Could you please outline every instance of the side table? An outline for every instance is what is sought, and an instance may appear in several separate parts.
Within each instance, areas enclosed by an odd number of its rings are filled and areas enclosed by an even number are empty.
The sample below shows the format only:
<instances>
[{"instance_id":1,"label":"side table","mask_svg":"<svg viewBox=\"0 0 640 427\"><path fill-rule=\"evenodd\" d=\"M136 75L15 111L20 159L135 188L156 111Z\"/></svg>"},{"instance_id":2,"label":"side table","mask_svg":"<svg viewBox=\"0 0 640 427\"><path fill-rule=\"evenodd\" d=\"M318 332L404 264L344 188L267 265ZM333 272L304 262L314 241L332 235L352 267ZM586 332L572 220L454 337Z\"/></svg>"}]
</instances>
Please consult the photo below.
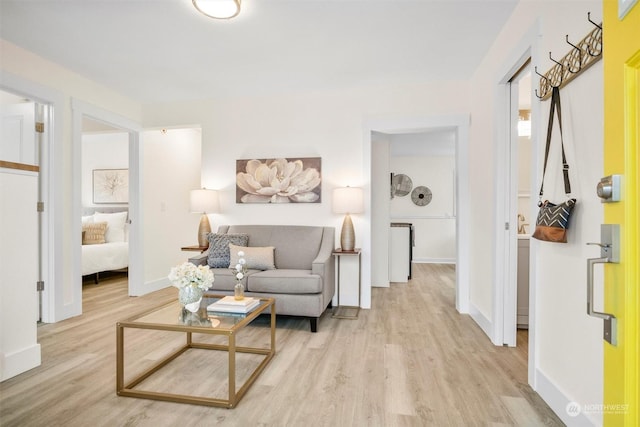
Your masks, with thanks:
<instances>
[{"instance_id":1,"label":"side table","mask_svg":"<svg viewBox=\"0 0 640 427\"><path fill-rule=\"evenodd\" d=\"M337 304L332 316L333 318L350 319L357 319L360 310L361 300L361 249L356 248L352 251L344 251L339 248L333 251L332 253L336 260L337 279L336 280ZM341 261L343 257L356 257L358 266L357 271L358 301L357 306L346 306L340 304L341 271Z\"/></svg>"},{"instance_id":2,"label":"side table","mask_svg":"<svg viewBox=\"0 0 640 427\"><path fill-rule=\"evenodd\" d=\"M184 251L198 251L202 253L208 249L208 246L204 247L206 246L192 245L194 246L189 246L181 247L181 250Z\"/></svg>"}]
</instances>

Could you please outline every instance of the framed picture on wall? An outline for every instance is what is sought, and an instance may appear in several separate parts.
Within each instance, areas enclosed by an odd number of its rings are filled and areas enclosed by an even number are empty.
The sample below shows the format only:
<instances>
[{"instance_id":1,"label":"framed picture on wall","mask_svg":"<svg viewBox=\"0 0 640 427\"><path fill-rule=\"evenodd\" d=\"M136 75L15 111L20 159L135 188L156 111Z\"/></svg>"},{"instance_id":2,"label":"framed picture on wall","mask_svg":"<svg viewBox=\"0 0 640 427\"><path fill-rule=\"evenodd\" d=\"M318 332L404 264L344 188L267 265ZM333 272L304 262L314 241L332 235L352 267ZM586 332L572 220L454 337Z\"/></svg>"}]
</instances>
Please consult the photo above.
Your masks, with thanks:
<instances>
[{"instance_id":1,"label":"framed picture on wall","mask_svg":"<svg viewBox=\"0 0 640 427\"><path fill-rule=\"evenodd\" d=\"M289 203L321 203L321 157L311 158L282 158L260 159L245 159L236 161L236 203L270 203L274 204Z\"/></svg>"},{"instance_id":2,"label":"framed picture on wall","mask_svg":"<svg viewBox=\"0 0 640 427\"><path fill-rule=\"evenodd\" d=\"M128 174L128 169L93 169L93 203L97 204L104 203L102 204L128 203L129 197L128 183L129 179Z\"/></svg>"}]
</instances>

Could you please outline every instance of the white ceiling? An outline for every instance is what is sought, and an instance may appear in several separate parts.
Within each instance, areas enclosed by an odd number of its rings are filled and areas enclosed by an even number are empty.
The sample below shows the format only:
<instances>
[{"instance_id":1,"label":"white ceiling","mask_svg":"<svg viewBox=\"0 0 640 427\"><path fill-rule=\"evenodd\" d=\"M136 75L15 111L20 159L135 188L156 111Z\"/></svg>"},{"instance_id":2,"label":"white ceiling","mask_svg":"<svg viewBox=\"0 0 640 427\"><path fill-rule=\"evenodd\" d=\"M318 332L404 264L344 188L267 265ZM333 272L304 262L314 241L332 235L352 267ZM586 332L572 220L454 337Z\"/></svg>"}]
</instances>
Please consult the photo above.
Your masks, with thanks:
<instances>
[{"instance_id":1,"label":"white ceiling","mask_svg":"<svg viewBox=\"0 0 640 427\"><path fill-rule=\"evenodd\" d=\"M0 37L142 102L155 102L313 90L340 89L374 85L416 83L454 79L469 79L515 7L516 0L243 0L241 15L231 20L214 20L199 14L187 0L0 0Z\"/></svg>"}]
</instances>

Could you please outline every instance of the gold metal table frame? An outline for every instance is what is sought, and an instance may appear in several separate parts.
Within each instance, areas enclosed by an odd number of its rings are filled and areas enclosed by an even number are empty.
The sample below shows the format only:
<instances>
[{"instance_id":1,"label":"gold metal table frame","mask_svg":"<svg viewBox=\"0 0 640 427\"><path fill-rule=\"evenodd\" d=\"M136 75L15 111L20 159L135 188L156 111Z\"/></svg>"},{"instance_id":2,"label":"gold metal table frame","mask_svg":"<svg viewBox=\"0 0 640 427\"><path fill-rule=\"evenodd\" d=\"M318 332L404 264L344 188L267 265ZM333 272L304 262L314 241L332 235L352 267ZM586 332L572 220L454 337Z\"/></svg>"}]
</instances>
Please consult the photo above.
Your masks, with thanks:
<instances>
[{"instance_id":1,"label":"gold metal table frame","mask_svg":"<svg viewBox=\"0 0 640 427\"><path fill-rule=\"evenodd\" d=\"M275 300L271 298L261 298L261 304L250 313L243 317L235 319L236 323L228 327L221 325L217 328L164 323L142 322L138 319L172 305L180 304L176 302L164 304L151 310L117 323L116 328L116 391L117 395L192 404L230 408L234 408L276 353L275 332L276 317L275 310ZM189 349L198 349L224 351L228 351L228 399L158 392L134 389L136 386L188 350ZM182 332L186 333L186 344L174 352L126 383L124 379L124 328L130 328ZM268 309L270 309L270 328L271 338L269 348L236 347L236 334ZM247 353L265 355L263 359L245 382L236 390L236 353ZM200 333L227 336L229 344L209 344L193 342L192 333ZM221 295L205 295L202 304L206 313L206 305L213 301L207 298L221 298Z\"/></svg>"}]
</instances>

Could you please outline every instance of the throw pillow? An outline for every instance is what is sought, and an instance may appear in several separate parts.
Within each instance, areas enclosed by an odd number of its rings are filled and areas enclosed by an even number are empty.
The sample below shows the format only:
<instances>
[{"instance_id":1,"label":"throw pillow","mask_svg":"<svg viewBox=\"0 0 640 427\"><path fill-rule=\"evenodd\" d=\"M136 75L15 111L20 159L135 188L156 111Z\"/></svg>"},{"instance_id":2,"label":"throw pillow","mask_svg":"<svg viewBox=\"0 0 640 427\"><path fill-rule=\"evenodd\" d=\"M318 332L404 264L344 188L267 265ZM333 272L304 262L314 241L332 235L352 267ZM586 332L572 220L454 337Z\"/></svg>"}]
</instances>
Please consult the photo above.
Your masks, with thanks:
<instances>
[{"instance_id":1,"label":"throw pillow","mask_svg":"<svg viewBox=\"0 0 640 427\"><path fill-rule=\"evenodd\" d=\"M247 234L223 234L211 233L208 235L209 245L208 266L212 268L228 268L230 263L230 258L229 245L232 244L243 246L247 246L249 238Z\"/></svg>"},{"instance_id":2,"label":"throw pillow","mask_svg":"<svg viewBox=\"0 0 640 427\"><path fill-rule=\"evenodd\" d=\"M101 244L105 243L105 235L107 228L107 222L95 222L91 223L84 223L82 226L82 232L83 236L82 245Z\"/></svg>"},{"instance_id":3,"label":"throw pillow","mask_svg":"<svg viewBox=\"0 0 640 427\"><path fill-rule=\"evenodd\" d=\"M232 268L236 266L240 257L238 255L239 250L244 252L245 265L247 269L266 270L275 269L274 256L275 247L271 246L263 247L246 247L230 244L230 262L229 267Z\"/></svg>"},{"instance_id":4,"label":"throw pillow","mask_svg":"<svg viewBox=\"0 0 640 427\"><path fill-rule=\"evenodd\" d=\"M94 215L94 222L107 222L108 224L107 230L105 236L106 243L117 242L125 242L125 225L128 213L129 212L123 211L124 212L110 213L104 213L96 212Z\"/></svg>"}]
</instances>

